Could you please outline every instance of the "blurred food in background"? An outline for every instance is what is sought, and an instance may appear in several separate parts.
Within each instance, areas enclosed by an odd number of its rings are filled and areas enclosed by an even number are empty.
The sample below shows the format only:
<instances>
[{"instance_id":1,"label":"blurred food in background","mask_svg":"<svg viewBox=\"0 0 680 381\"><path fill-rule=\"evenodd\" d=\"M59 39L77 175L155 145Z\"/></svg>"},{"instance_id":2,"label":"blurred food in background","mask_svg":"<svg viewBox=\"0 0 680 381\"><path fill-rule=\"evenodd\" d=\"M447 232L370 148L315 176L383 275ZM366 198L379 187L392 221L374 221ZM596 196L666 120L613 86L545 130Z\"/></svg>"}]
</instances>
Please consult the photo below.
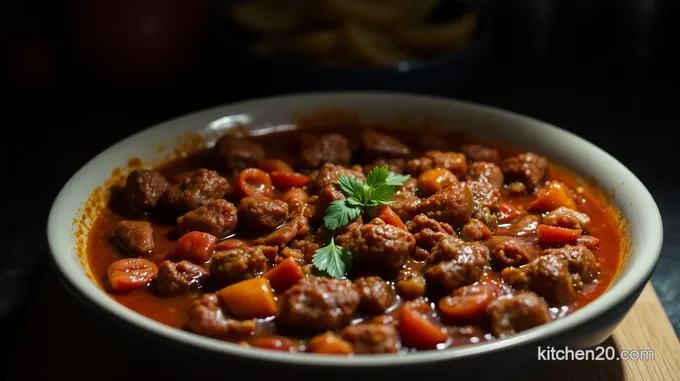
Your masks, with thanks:
<instances>
[{"instance_id":1,"label":"blurred food in background","mask_svg":"<svg viewBox=\"0 0 680 381\"><path fill-rule=\"evenodd\" d=\"M261 56L279 57L308 60L318 64L350 66L383 66L419 60L464 49L475 38L478 24L478 16L473 10L444 20L437 20L433 17L441 4L451 0L249 0L230 4L228 11L231 20L254 35L251 47L252 53Z\"/></svg>"}]
</instances>

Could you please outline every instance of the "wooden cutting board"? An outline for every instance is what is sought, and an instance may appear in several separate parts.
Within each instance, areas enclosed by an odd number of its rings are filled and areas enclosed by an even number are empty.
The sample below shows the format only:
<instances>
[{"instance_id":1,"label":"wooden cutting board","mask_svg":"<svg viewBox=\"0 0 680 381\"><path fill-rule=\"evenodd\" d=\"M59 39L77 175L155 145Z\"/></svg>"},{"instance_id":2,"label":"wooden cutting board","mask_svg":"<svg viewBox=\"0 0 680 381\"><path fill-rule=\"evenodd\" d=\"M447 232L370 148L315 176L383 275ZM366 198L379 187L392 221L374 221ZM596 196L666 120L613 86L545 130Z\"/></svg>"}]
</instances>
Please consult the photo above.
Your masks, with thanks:
<instances>
[{"instance_id":1,"label":"wooden cutting board","mask_svg":"<svg viewBox=\"0 0 680 381\"><path fill-rule=\"evenodd\" d=\"M151 356L158 350L156 346L149 347L135 336L122 336L122 331L109 321L103 321L64 289L51 271L44 277L21 330L18 346L11 351L14 357L8 370L9 380L42 380L65 376L71 380L130 380L137 364L154 370L154 378L162 379L153 367L157 365ZM533 381L680 381L680 343L652 287L649 283L634 306L605 345L612 345L619 350L650 349L654 351L655 360L643 361L555 361L545 362L524 371L521 380ZM123 352L134 359L132 364L120 357ZM164 369L170 372L167 376L171 377L172 369ZM161 371L165 368L161 366L157 369Z\"/></svg>"}]
</instances>

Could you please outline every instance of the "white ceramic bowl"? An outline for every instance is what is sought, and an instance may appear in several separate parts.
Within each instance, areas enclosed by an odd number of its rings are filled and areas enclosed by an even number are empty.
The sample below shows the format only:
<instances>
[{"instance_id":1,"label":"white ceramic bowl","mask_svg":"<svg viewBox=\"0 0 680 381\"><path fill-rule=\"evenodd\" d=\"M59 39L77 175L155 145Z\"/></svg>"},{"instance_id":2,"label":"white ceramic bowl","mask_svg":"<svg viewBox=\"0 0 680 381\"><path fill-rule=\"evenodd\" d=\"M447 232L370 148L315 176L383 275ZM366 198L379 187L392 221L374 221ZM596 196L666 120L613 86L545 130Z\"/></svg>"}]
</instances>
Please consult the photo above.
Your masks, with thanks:
<instances>
[{"instance_id":1,"label":"white ceramic bowl","mask_svg":"<svg viewBox=\"0 0 680 381\"><path fill-rule=\"evenodd\" d=\"M414 95L381 93L316 93L254 100L210 109L169 121L140 132L114 145L94 158L78 171L61 190L52 207L48 223L48 239L56 267L66 283L90 304L119 320L165 339L184 344L192 350L203 349L210 353L241 360L286 365L292 369L315 367L338 370L364 366L363 372L397 366L405 369L421 366L478 366L486 374L494 368L484 364L489 357L510 359L520 354L535 357L536 345L568 345L572 347L584 347L596 345L604 341L630 308L649 278L658 260L662 244L662 223L657 205L644 185L623 165L601 149L573 134L542 122L498 109L458 101ZM80 260L73 221L82 218L81 208L94 190L108 180L114 168L126 165L128 158L136 156L147 162L159 158L158 144L173 148L179 136L194 131L209 135L220 129L232 127L234 120L250 119L255 126L290 124L294 115L328 107L336 107L357 110L366 119L392 119L397 115L423 116L435 118L451 128L491 141L499 141L511 146L536 152L581 174L595 176L604 190L616 189L615 203L629 222L627 226L631 250L625 254L623 267L611 288L590 304L561 319L508 338L449 350L412 353L405 356L383 355L340 357L286 353L245 348L165 326L124 307L113 300L87 276L88 269Z\"/></svg>"}]
</instances>

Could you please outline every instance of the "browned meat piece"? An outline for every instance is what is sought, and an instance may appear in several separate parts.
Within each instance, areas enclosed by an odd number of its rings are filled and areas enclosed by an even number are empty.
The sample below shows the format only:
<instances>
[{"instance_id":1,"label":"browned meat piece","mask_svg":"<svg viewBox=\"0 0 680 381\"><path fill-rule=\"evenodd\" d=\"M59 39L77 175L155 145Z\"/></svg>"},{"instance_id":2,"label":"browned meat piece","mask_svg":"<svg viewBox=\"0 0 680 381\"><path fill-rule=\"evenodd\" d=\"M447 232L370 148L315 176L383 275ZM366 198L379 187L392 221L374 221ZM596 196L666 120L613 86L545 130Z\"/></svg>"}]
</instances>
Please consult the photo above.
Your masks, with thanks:
<instances>
[{"instance_id":1,"label":"browned meat piece","mask_svg":"<svg viewBox=\"0 0 680 381\"><path fill-rule=\"evenodd\" d=\"M566 261L559 257L554 255L547 255L537 258L521 268L510 267L503 270L502 275L503 280L512 287L519 290L528 289L535 292L547 300L550 304L561 306L571 301L575 295L572 276L569 271L568 265Z\"/></svg>"},{"instance_id":2,"label":"browned meat piece","mask_svg":"<svg viewBox=\"0 0 680 381\"><path fill-rule=\"evenodd\" d=\"M561 248L551 249L544 250L540 255L554 255L559 257L567 262L570 272L576 276L574 284L577 289L582 288L583 283L589 283L602 271L602 267L591 250L584 246L575 246L567 245Z\"/></svg>"},{"instance_id":3,"label":"browned meat piece","mask_svg":"<svg viewBox=\"0 0 680 381\"><path fill-rule=\"evenodd\" d=\"M583 230L587 230L590 223L590 219L588 215L565 207L560 207L543 216L542 223L545 224L565 228Z\"/></svg>"},{"instance_id":4,"label":"browned meat piece","mask_svg":"<svg viewBox=\"0 0 680 381\"><path fill-rule=\"evenodd\" d=\"M133 256L141 256L151 253L155 247L155 242L153 234L153 229L150 223L145 221L120 221L117 225L114 231L114 242L123 249Z\"/></svg>"},{"instance_id":5,"label":"browned meat piece","mask_svg":"<svg viewBox=\"0 0 680 381\"><path fill-rule=\"evenodd\" d=\"M483 244L475 242L466 242L459 238L451 236L441 238L431 251L430 255L426 258L425 263L426 268L431 267L439 263L449 261L471 263L476 266L482 268L488 264L489 250Z\"/></svg>"},{"instance_id":6,"label":"browned meat piece","mask_svg":"<svg viewBox=\"0 0 680 381\"><path fill-rule=\"evenodd\" d=\"M415 218L421 205L422 201L419 197L412 194L407 193L403 195L398 195L393 198L392 202L389 206L400 218L403 222L409 221Z\"/></svg>"},{"instance_id":7,"label":"browned meat piece","mask_svg":"<svg viewBox=\"0 0 680 381\"><path fill-rule=\"evenodd\" d=\"M217 252L213 255L210 270L210 280L213 285L220 288L243 280L254 278L262 274L267 269L267 257L274 257L278 251L276 247L260 246L253 246L249 247L242 247L224 251Z\"/></svg>"},{"instance_id":8,"label":"browned meat piece","mask_svg":"<svg viewBox=\"0 0 680 381\"><path fill-rule=\"evenodd\" d=\"M313 191L317 192L329 185L338 184L338 177L343 176L354 177L363 182L365 182L365 177L361 168L357 166L350 168L346 168L342 166L326 163L319 170L313 184Z\"/></svg>"},{"instance_id":9,"label":"browned meat piece","mask_svg":"<svg viewBox=\"0 0 680 381\"><path fill-rule=\"evenodd\" d=\"M134 216L139 216L150 212L156 205L158 201L166 190L168 186L167 181L159 171L155 170L138 169L131 172L120 195L120 208L127 214Z\"/></svg>"},{"instance_id":10,"label":"browned meat piece","mask_svg":"<svg viewBox=\"0 0 680 381\"><path fill-rule=\"evenodd\" d=\"M496 337L506 337L552 321L549 310L547 305L539 296L532 292L521 292L497 299L491 302L487 308L487 313L489 317L492 331Z\"/></svg>"},{"instance_id":11,"label":"browned meat piece","mask_svg":"<svg viewBox=\"0 0 680 381\"><path fill-rule=\"evenodd\" d=\"M442 237L447 236L455 236L455 232L449 224L439 222L422 214L417 216L407 225L408 229L413 235L416 241L416 246L412 255L418 259L424 259L429 253L429 252Z\"/></svg>"},{"instance_id":12,"label":"browned meat piece","mask_svg":"<svg viewBox=\"0 0 680 381\"><path fill-rule=\"evenodd\" d=\"M403 158L408 156L410 152L409 148L397 139L395 138L380 132L372 130L366 130L361 133L359 140L359 147L362 153L363 159L366 161L370 161L378 159Z\"/></svg>"},{"instance_id":13,"label":"browned meat piece","mask_svg":"<svg viewBox=\"0 0 680 381\"><path fill-rule=\"evenodd\" d=\"M465 155L461 153L437 151L427 151L422 158L410 160L407 163L407 170L411 175L416 176L427 170L435 168L446 168L459 178L467 172L467 163Z\"/></svg>"},{"instance_id":14,"label":"browned meat piece","mask_svg":"<svg viewBox=\"0 0 680 381\"><path fill-rule=\"evenodd\" d=\"M284 202L280 200L273 200L267 197L257 196L249 196L244 198L239 202L238 209L238 213L239 229L243 229L249 233L255 234L272 231L286 222L288 218L288 205Z\"/></svg>"},{"instance_id":15,"label":"browned meat piece","mask_svg":"<svg viewBox=\"0 0 680 381\"><path fill-rule=\"evenodd\" d=\"M185 214L203 205L209 201L223 198L229 189L229 184L226 179L214 171L203 168L197 170L177 184L170 185L159 201L162 206L177 216Z\"/></svg>"},{"instance_id":16,"label":"browned meat piece","mask_svg":"<svg viewBox=\"0 0 680 381\"><path fill-rule=\"evenodd\" d=\"M484 145L476 144L467 144L462 146L461 147L461 152L465 154L468 159L474 162L487 162L492 163L496 165L500 165L501 161L501 156L498 150Z\"/></svg>"},{"instance_id":17,"label":"browned meat piece","mask_svg":"<svg viewBox=\"0 0 680 381\"><path fill-rule=\"evenodd\" d=\"M505 181L509 182L518 181L522 183L526 186L527 190L532 191L542 184L548 170L548 161L543 157L529 152L506 158L501 164L501 168L505 177Z\"/></svg>"},{"instance_id":18,"label":"browned meat piece","mask_svg":"<svg viewBox=\"0 0 680 381\"><path fill-rule=\"evenodd\" d=\"M501 268L511 266L518 266L528 263L536 257L537 249L535 245L523 239L519 238L503 236L496 236L487 241L487 245L490 251L491 260L494 266Z\"/></svg>"},{"instance_id":19,"label":"browned meat piece","mask_svg":"<svg viewBox=\"0 0 680 381\"><path fill-rule=\"evenodd\" d=\"M535 236L537 231L538 226L541 221L541 217L537 215L530 214L523 217L509 227L501 229L496 229L496 235L501 236L513 236L517 237L526 236Z\"/></svg>"},{"instance_id":20,"label":"browned meat piece","mask_svg":"<svg viewBox=\"0 0 680 381\"><path fill-rule=\"evenodd\" d=\"M246 138L241 138L231 135L225 135L216 142L214 149L214 156L215 166L219 169L236 173L246 168L257 167L260 161L264 159L266 155L264 149L258 144Z\"/></svg>"},{"instance_id":21,"label":"browned meat piece","mask_svg":"<svg viewBox=\"0 0 680 381\"><path fill-rule=\"evenodd\" d=\"M163 296L171 296L180 294L193 289L200 289L207 278L208 274L202 267L185 260L176 263L165 259L158 267L158 274L154 286L156 293Z\"/></svg>"},{"instance_id":22,"label":"browned meat piece","mask_svg":"<svg viewBox=\"0 0 680 381\"><path fill-rule=\"evenodd\" d=\"M254 241L255 244L269 246L279 246L287 243L296 237L301 237L308 233L310 228L308 221L304 216L296 216L277 230L269 234Z\"/></svg>"},{"instance_id":23,"label":"browned meat piece","mask_svg":"<svg viewBox=\"0 0 680 381\"><path fill-rule=\"evenodd\" d=\"M473 181L486 182L490 184L495 188L500 189L503 187L504 181L503 173L498 165L488 162L475 162L469 166L466 178L467 181Z\"/></svg>"},{"instance_id":24,"label":"browned meat piece","mask_svg":"<svg viewBox=\"0 0 680 381\"><path fill-rule=\"evenodd\" d=\"M249 335L255 332L257 325L254 320L245 320L241 321L228 318L220 306L218 297L214 294L205 294L199 299L193 302L188 312L188 327L191 331L200 335L212 337L233 336L244 336Z\"/></svg>"},{"instance_id":25,"label":"browned meat piece","mask_svg":"<svg viewBox=\"0 0 680 381\"><path fill-rule=\"evenodd\" d=\"M337 185L329 185L320 190L318 196L318 200L316 204L317 206L315 210L315 220L321 221L323 218L327 209L333 201L342 200L346 198L342 191L341 191Z\"/></svg>"},{"instance_id":26,"label":"browned meat piece","mask_svg":"<svg viewBox=\"0 0 680 381\"><path fill-rule=\"evenodd\" d=\"M485 241L491 238L493 234L489 228L482 222L475 218L471 218L463 227L461 233L461 239L468 241Z\"/></svg>"},{"instance_id":27,"label":"browned meat piece","mask_svg":"<svg viewBox=\"0 0 680 381\"><path fill-rule=\"evenodd\" d=\"M396 291L401 297L408 300L424 297L426 293L426 281L421 273L408 270L401 270L396 282Z\"/></svg>"},{"instance_id":28,"label":"browned meat piece","mask_svg":"<svg viewBox=\"0 0 680 381\"><path fill-rule=\"evenodd\" d=\"M233 204L223 199L219 199L210 201L204 205L182 216L177 219L179 233L184 234L193 231L199 231L208 233L219 238L230 234L236 229L237 223L237 209Z\"/></svg>"},{"instance_id":29,"label":"browned meat piece","mask_svg":"<svg viewBox=\"0 0 680 381\"><path fill-rule=\"evenodd\" d=\"M355 289L350 281L312 276L308 276L279 296L279 310L278 323L284 328L292 331L310 333L317 333L341 328L348 324L356 312L361 300L359 292Z\"/></svg>"},{"instance_id":30,"label":"browned meat piece","mask_svg":"<svg viewBox=\"0 0 680 381\"><path fill-rule=\"evenodd\" d=\"M363 170L366 175L374 168L380 166L384 166L386 165L391 172L400 173L404 172L406 167L406 159L395 158L393 159L379 159L374 161L370 164L363 166Z\"/></svg>"},{"instance_id":31,"label":"browned meat piece","mask_svg":"<svg viewBox=\"0 0 680 381\"><path fill-rule=\"evenodd\" d=\"M456 183L447 188L440 191L426 199L420 205L419 212L424 214L428 217L448 224L455 228L462 227L471 217L473 212L474 202L473 191L464 183Z\"/></svg>"},{"instance_id":32,"label":"browned meat piece","mask_svg":"<svg viewBox=\"0 0 680 381\"><path fill-rule=\"evenodd\" d=\"M397 353L401 346L398 333L395 327L391 325L387 325L371 323L361 323L356 325L350 326L342 330L341 335L343 339L349 342L353 345L356 354L378 354Z\"/></svg>"},{"instance_id":33,"label":"browned meat piece","mask_svg":"<svg viewBox=\"0 0 680 381\"><path fill-rule=\"evenodd\" d=\"M301 153L300 158L300 166L307 168L317 168L323 164L328 163L342 165L349 165L351 158L351 152L348 139L339 134L327 134L322 136L304 149Z\"/></svg>"},{"instance_id":34,"label":"browned meat piece","mask_svg":"<svg viewBox=\"0 0 680 381\"><path fill-rule=\"evenodd\" d=\"M403 196L416 194L418 190L417 187L418 182L416 178L412 177L410 177L404 184L403 186L399 187L396 188L398 196L399 195L403 195Z\"/></svg>"},{"instance_id":35,"label":"browned meat piece","mask_svg":"<svg viewBox=\"0 0 680 381\"><path fill-rule=\"evenodd\" d=\"M587 235L581 235L576 241L577 245L585 246L586 247L591 250L596 250L599 246L599 239L595 237Z\"/></svg>"},{"instance_id":36,"label":"browned meat piece","mask_svg":"<svg viewBox=\"0 0 680 381\"><path fill-rule=\"evenodd\" d=\"M354 284L361 296L360 310L371 315L377 315L382 313L394 304L396 296L394 290L388 283L378 276L372 276L368 277L363 277L354 280Z\"/></svg>"},{"instance_id":37,"label":"browned meat piece","mask_svg":"<svg viewBox=\"0 0 680 381\"><path fill-rule=\"evenodd\" d=\"M501 195L499 190L488 183L476 181L467 181L466 183L468 187L472 192L473 196L473 208L472 217L473 217L481 221L492 230L495 230L498 224L498 215L500 212L500 201Z\"/></svg>"},{"instance_id":38,"label":"browned meat piece","mask_svg":"<svg viewBox=\"0 0 680 381\"><path fill-rule=\"evenodd\" d=\"M427 283L437 285L446 290L454 290L460 287L472 284L479 280L482 274L482 269L471 262L445 261L428 268L425 272L425 276Z\"/></svg>"},{"instance_id":39,"label":"browned meat piece","mask_svg":"<svg viewBox=\"0 0 680 381\"><path fill-rule=\"evenodd\" d=\"M355 263L379 269L395 270L400 268L405 262L415 245L415 240L412 234L404 229L389 225L377 218L372 221L355 230L351 231L344 245L352 254Z\"/></svg>"}]
</instances>

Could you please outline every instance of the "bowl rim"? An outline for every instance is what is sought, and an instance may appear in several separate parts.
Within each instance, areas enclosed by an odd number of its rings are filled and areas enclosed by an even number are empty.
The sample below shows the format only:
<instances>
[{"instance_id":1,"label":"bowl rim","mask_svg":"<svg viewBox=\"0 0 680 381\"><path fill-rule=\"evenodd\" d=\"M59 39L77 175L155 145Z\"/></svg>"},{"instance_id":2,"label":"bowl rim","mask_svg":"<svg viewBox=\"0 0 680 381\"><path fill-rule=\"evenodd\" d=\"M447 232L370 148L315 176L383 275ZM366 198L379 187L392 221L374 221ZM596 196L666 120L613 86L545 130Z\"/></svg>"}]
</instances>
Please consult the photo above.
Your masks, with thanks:
<instances>
[{"instance_id":1,"label":"bowl rim","mask_svg":"<svg viewBox=\"0 0 680 381\"><path fill-rule=\"evenodd\" d=\"M608 153L586 140L570 132L542 121L498 108L466 101L433 96L394 92L341 91L301 93L253 99L217 106L181 116L152 126L119 141L97 155L80 168L64 185L52 204L47 222L47 237L52 259L61 276L73 286L88 302L121 320L158 336L209 351L247 359L307 366L336 367L362 367L403 366L459 359L491 354L540 341L562 334L602 315L635 294L636 290L647 282L659 259L663 240L663 226L660 212L656 203L646 187L629 169ZM57 245L57 238L64 223L71 225L73 218L72 209L66 206L69 190L76 188L90 167L96 165L97 161L135 140L139 135L183 123L186 119L240 108L247 109L262 109L278 103L313 104L321 98L330 104L351 100L358 102L409 102L458 107L477 112L490 113L499 118L533 125L537 128L549 130L563 139L569 140L605 159L625 180L627 188L632 188L639 198L635 201L649 216L647 223L641 224L642 234L650 238L647 245L636 250L637 263L603 294L578 310L551 323L528 330L507 338L462 346L454 349L409 353L405 355L379 355L346 357L282 352L243 347L239 345L205 337L168 326L144 316L118 303L90 279L91 285L83 287L77 273L71 271L66 264L71 259L69 254L56 254L69 249Z\"/></svg>"}]
</instances>

